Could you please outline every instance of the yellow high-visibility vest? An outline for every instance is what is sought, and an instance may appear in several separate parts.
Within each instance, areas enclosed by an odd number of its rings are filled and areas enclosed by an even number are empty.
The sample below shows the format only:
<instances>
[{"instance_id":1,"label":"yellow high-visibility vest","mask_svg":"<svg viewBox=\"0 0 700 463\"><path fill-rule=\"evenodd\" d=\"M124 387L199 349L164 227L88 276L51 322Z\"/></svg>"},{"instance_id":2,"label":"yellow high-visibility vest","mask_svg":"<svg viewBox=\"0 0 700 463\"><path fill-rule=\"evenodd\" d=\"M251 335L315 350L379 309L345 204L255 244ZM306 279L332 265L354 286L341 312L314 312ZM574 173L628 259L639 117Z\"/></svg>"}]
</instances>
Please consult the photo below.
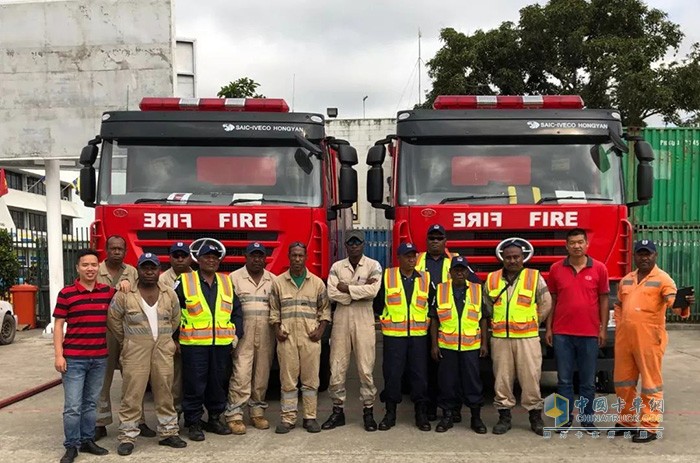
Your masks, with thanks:
<instances>
[{"instance_id":1,"label":"yellow high-visibility vest","mask_svg":"<svg viewBox=\"0 0 700 463\"><path fill-rule=\"evenodd\" d=\"M515 285L512 295L509 299L506 289L506 283L502 278L502 270L489 273L486 282L488 295L494 300L492 323L493 336L499 338L528 338L538 336L539 322L535 297L539 276L539 271L525 268L521 273Z\"/></svg>"},{"instance_id":2,"label":"yellow high-visibility vest","mask_svg":"<svg viewBox=\"0 0 700 463\"><path fill-rule=\"evenodd\" d=\"M450 273L451 259L459 255L458 253L451 253L446 248L445 253L445 258L443 259L442 266L441 282L444 282L450 279ZM418 254L417 259L416 270L426 272L426 268L427 252L422 252Z\"/></svg>"},{"instance_id":3,"label":"yellow high-visibility vest","mask_svg":"<svg viewBox=\"0 0 700 463\"><path fill-rule=\"evenodd\" d=\"M438 338L438 344L440 348L460 351L464 351L480 349L481 343L481 334L479 322L481 318L482 292L480 285L468 282L464 308L460 318L454 298L452 282L448 280L437 287L437 314L439 319Z\"/></svg>"},{"instance_id":4,"label":"yellow high-visibility vest","mask_svg":"<svg viewBox=\"0 0 700 463\"><path fill-rule=\"evenodd\" d=\"M407 302L399 269L398 267L386 269L384 276L385 296L384 309L380 318L383 335L397 337L426 336L429 323L428 316L429 273L425 272L418 272L420 276L415 279L413 291L410 304Z\"/></svg>"},{"instance_id":5,"label":"yellow high-visibility vest","mask_svg":"<svg viewBox=\"0 0 700 463\"><path fill-rule=\"evenodd\" d=\"M234 293L230 279L224 274L216 273L217 289L216 305L213 315L201 288L199 271L181 274L181 281L186 307L182 308L182 312L179 339L181 345L229 345L236 339L235 324L231 322L231 314L233 309Z\"/></svg>"}]
</instances>

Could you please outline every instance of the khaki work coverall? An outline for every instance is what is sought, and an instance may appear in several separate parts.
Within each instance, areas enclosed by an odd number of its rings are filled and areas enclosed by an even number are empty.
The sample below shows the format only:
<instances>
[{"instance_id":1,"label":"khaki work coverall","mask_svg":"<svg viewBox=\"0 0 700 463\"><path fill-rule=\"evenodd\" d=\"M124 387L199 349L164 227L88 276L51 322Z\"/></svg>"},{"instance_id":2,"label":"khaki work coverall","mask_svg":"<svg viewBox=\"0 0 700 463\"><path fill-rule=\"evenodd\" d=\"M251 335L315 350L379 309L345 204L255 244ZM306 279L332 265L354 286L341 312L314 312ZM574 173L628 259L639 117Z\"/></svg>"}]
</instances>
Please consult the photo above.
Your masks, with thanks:
<instances>
[{"instance_id":1,"label":"khaki work coverall","mask_svg":"<svg viewBox=\"0 0 700 463\"><path fill-rule=\"evenodd\" d=\"M97 408L97 417L96 426L107 426L113 422L110 391L115 370L119 368L120 344L114 336L111 330L107 330L106 339L108 352L107 367L103 384ZM123 280L129 281L132 289L136 287L136 283L138 276L136 268L127 264L122 264L122 272L113 278L110 274L104 261L98 266L97 282L115 287ZM143 415L140 422L144 422Z\"/></svg>"},{"instance_id":2,"label":"khaki work coverall","mask_svg":"<svg viewBox=\"0 0 700 463\"><path fill-rule=\"evenodd\" d=\"M496 409L512 409L516 404L516 398L514 394L514 383L516 379L521 386L521 405L527 410L543 410L543 402L540 387L542 368L542 351L539 335L528 338L499 338L491 336L491 355L495 380L494 389L494 405ZM540 273L535 292L538 318L540 322L545 320L551 311L552 299L544 279ZM489 295L485 283L483 290L484 314L492 318L494 301ZM506 296L508 300L512 299L516 284L507 286Z\"/></svg>"},{"instance_id":3,"label":"khaki work coverall","mask_svg":"<svg viewBox=\"0 0 700 463\"><path fill-rule=\"evenodd\" d=\"M225 415L227 421L242 420L244 406L249 404L251 417L262 417L268 405L265 400L270 371L274 355L275 343L274 331L269 323L270 309L269 301L272 284L275 275L265 269L258 285L254 281L245 266L229 274L235 293L241 303L243 312L245 332L233 353L233 373L229 385L227 409Z\"/></svg>"},{"instance_id":4,"label":"khaki work coverall","mask_svg":"<svg viewBox=\"0 0 700 463\"><path fill-rule=\"evenodd\" d=\"M120 359L123 380L121 405L119 411L120 426L118 440L122 442L133 442L140 433L138 425L143 413L143 401L147 384L150 379L155 405L155 410L158 421L157 430L162 438L178 435L177 413L174 407L172 392L173 370L173 358L176 348L172 335L179 325L181 315L178 299L171 287L158 283L160 291L157 304L158 333L154 334L142 306L143 299L136 285L128 294L116 293L109 310L108 326L122 346Z\"/></svg>"},{"instance_id":5,"label":"khaki work coverall","mask_svg":"<svg viewBox=\"0 0 700 463\"><path fill-rule=\"evenodd\" d=\"M328 295L330 300L337 303L336 309L333 315L333 329L331 335L330 367L331 373L329 393L334 405L342 407L346 399L346 390L345 385L347 372L353 350L360 380L360 398L365 408L373 407L377 390L374 384L373 377L376 338L373 308L373 300L380 288L382 279L382 268L378 262L363 255L355 269L347 258L332 264L328 280ZM339 282L348 284L349 293L340 292L337 288ZM371 284L365 284L371 277L376 281Z\"/></svg>"},{"instance_id":6,"label":"khaki work coverall","mask_svg":"<svg viewBox=\"0 0 700 463\"><path fill-rule=\"evenodd\" d=\"M281 328L288 332L288 338L283 342L277 342L277 351L280 368L281 394L281 418L284 423L295 424L297 418L298 396L297 382L301 379L304 419L315 419L317 410L317 396L319 384L321 341L313 342L308 337L319 325L321 321L331 322L330 305L325 286L322 280L307 270L301 287L297 287L288 271L273 280L270 301L270 325L281 323Z\"/></svg>"},{"instance_id":7,"label":"khaki work coverall","mask_svg":"<svg viewBox=\"0 0 700 463\"><path fill-rule=\"evenodd\" d=\"M182 362L180 353L178 349L174 357L174 375L172 391L174 403L176 410L181 411L182 395ZM179 276L174 272L172 268L170 268L165 272L161 273L159 277L159 282L165 284L167 287L175 289Z\"/></svg>"}]
</instances>

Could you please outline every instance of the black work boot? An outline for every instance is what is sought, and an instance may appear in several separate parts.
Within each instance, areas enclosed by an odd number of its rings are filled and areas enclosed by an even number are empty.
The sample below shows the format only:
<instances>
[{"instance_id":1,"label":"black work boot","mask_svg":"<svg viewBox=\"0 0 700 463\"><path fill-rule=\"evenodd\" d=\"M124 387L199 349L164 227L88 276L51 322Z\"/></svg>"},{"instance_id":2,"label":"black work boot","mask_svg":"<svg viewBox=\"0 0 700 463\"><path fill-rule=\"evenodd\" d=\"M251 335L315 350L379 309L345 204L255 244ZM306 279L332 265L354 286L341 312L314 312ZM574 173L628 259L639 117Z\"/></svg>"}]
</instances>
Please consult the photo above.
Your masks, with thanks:
<instances>
[{"instance_id":1,"label":"black work boot","mask_svg":"<svg viewBox=\"0 0 700 463\"><path fill-rule=\"evenodd\" d=\"M453 411L452 420L453 423L457 424L462 422L461 410L462 406L461 405L456 407Z\"/></svg>"},{"instance_id":2,"label":"black work boot","mask_svg":"<svg viewBox=\"0 0 700 463\"><path fill-rule=\"evenodd\" d=\"M417 428L422 431L430 431L431 429L430 421L429 421L427 413L427 404L423 403L415 404L415 423Z\"/></svg>"},{"instance_id":3,"label":"black work boot","mask_svg":"<svg viewBox=\"0 0 700 463\"><path fill-rule=\"evenodd\" d=\"M232 432L227 425L225 425L222 423L220 415L213 415L209 417L209 421L203 426L205 431L219 435L228 435L232 434Z\"/></svg>"},{"instance_id":4,"label":"black work boot","mask_svg":"<svg viewBox=\"0 0 700 463\"><path fill-rule=\"evenodd\" d=\"M510 409L499 409L498 411L499 415L499 419L497 423L492 430L493 434L504 434L512 428L511 422L512 418Z\"/></svg>"},{"instance_id":5,"label":"black work boot","mask_svg":"<svg viewBox=\"0 0 700 463\"><path fill-rule=\"evenodd\" d=\"M396 422L396 412L397 404L393 402L386 402L385 407L386 405L386 413L384 417L378 426L378 429L384 431L388 430L395 426Z\"/></svg>"},{"instance_id":6,"label":"black work boot","mask_svg":"<svg viewBox=\"0 0 700 463\"><path fill-rule=\"evenodd\" d=\"M541 414L541 410L529 410L529 419L531 428L537 435L542 436L543 434L544 423Z\"/></svg>"},{"instance_id":7,"label":"black work boot","mask_svg":"<svg viewBox=\"0 0 700 463\"><path fill-rule=\"evenodd\" d=\"M445 432L453 427L453 417L454 413L453 410L447 409L443 409L443 416L436 426L436 432L440 433Z\"/></svg>"},{"instance_id":8,"label":"black work boot","mask_svg":"<svg viewBox=\"0 0 700 463\"><path fill-rule=\"evenodd\" d=\"M470 407L471 415L471 421L470 426L473 431L479 434L487 434L487 429L480 416L481 407Z\"/></svg>"},{"instance_id":9,"label":"black work boot","mask_svg":"<svg viewBox=\"0 0 700 463\"><path fill-rule=\"evenodd\" d=\"M345 421L344 408L337 406L333 406L333 411L329 418L322 424L321 428L324 430L328 430L336 428L336 427L345 425Z\"/></svg>"},{"instance_id":10,"label":"black work boot","mask_svg":"<svg viewBox=\"0 0 700 463\"><path fill-rule=\"evenodd\" d=\"M363 417L364 429L369 432L376 431L377 429L377 424L373 416L373 407L364 407L363 410Z\"/></svg>"}]
</instances>

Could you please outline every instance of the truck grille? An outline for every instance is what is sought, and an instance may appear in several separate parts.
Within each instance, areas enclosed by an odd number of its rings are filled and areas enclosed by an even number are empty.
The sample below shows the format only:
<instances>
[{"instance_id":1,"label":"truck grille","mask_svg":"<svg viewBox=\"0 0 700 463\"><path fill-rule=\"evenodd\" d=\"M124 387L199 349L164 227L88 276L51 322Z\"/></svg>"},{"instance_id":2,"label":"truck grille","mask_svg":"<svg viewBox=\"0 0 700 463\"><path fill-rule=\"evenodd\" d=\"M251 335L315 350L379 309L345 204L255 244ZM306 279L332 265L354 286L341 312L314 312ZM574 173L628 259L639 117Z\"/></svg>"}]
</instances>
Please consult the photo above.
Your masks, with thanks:
<instances>
[{"instance_id":1,"label":"truck grille","mask_svg":"<svg viewBox=\"0 0 700 463\"><path fill-rule=\"evenodd\" d=\"M477 272L487 273L501 269L502 265L495 256L495 246L502 240L513 237L518 237L528 240L535 247L535 255L532 260L527 263L527 267L547 272L552 264L566 255L565 243L567 230L538 230L534 231L524 230L488 230L480 231L454 230L447 232L447 244L450 251L469 258L471 267ZM486 240L489 244L485 245Z\"/></svg>"},{"instance_id":2,"label":"truck grille","mask_svg":"<svg viewBox=\"0 0 700 463\"><path fill-rule=\"evenodd\" d=\"M272 255L279 244L277 242L280 233L273 231L233 231L211 230L141 230L136 233L138 245L145 251L158 255L163 261L167 262L169 249L173 242L180 241L188 243L204 237L216 239L222 242L226 248L226 257L220 265L219 272L230 272L244 266L245 249L249 243L257 241L262 242L266 247L268 257Z\"/></svg>"}]
</instances>

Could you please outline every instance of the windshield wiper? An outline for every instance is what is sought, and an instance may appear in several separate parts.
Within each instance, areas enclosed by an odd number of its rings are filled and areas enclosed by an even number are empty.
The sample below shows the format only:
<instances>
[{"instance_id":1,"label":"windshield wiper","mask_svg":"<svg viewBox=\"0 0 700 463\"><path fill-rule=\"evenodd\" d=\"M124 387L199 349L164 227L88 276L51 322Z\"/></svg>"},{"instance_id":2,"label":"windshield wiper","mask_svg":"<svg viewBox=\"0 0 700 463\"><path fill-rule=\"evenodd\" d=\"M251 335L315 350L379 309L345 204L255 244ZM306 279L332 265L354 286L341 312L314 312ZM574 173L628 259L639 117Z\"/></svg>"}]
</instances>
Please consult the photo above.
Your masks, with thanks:
<instances>
[{"instance_id":1,"label":"windshield wiper","mask_svg":"<svg viewBox=\"0 0 700 463\"><path fill-rule=\"evenodd\" d=\"M187 201L183 202L177 200L173 200L166 198L140 198L136 200L135 199L134 204L147 203L153 203L164 202L181 204L196 203L211 203L211 201L205 200L192 200L188 199Z\"/></svg>"},{"instance_id":2,"label":"windshield wiper","mask_svg":"<svg viewBox=\"0 0 700 463\"><path fill-rule=\"evenodd\" d=\"M445 198L441 200L439 204L444 204L452 202L456 202L464 200L483 199L500 199L498 198L509 199L517 196L511 195L469 195L471 196L449 197Z\"/></svg>"},{"instance_id":3,"label":"windshield wiper","mask_svg":"<svg viewBox=\"0 0 700 463\"><path fill-rule=\"evenodd\" d=\"M307 205L306 202L287 200L268 199L262 198L236 198L229 203L229 206L234 205L238 203L249 202L264 202L271 203L292 204L296 204Z\"/></svg>"},{"instance_id":4,"label":"windshield wiper","mask_svg":"<svg viewBox=\"0 0 700 463\"><path fill-rule=\"evenodd\" d=\"M577 196L573 196L555 197L552 196L548 197L543 197L538 201L535 204L539 205L545 202L555 201L562 200L578 200L589 201L587 200L596 201L613 201L613 198L597 197L594 196L590 197L589 196L583 197Z\"/></svg>"}]
</instances>

